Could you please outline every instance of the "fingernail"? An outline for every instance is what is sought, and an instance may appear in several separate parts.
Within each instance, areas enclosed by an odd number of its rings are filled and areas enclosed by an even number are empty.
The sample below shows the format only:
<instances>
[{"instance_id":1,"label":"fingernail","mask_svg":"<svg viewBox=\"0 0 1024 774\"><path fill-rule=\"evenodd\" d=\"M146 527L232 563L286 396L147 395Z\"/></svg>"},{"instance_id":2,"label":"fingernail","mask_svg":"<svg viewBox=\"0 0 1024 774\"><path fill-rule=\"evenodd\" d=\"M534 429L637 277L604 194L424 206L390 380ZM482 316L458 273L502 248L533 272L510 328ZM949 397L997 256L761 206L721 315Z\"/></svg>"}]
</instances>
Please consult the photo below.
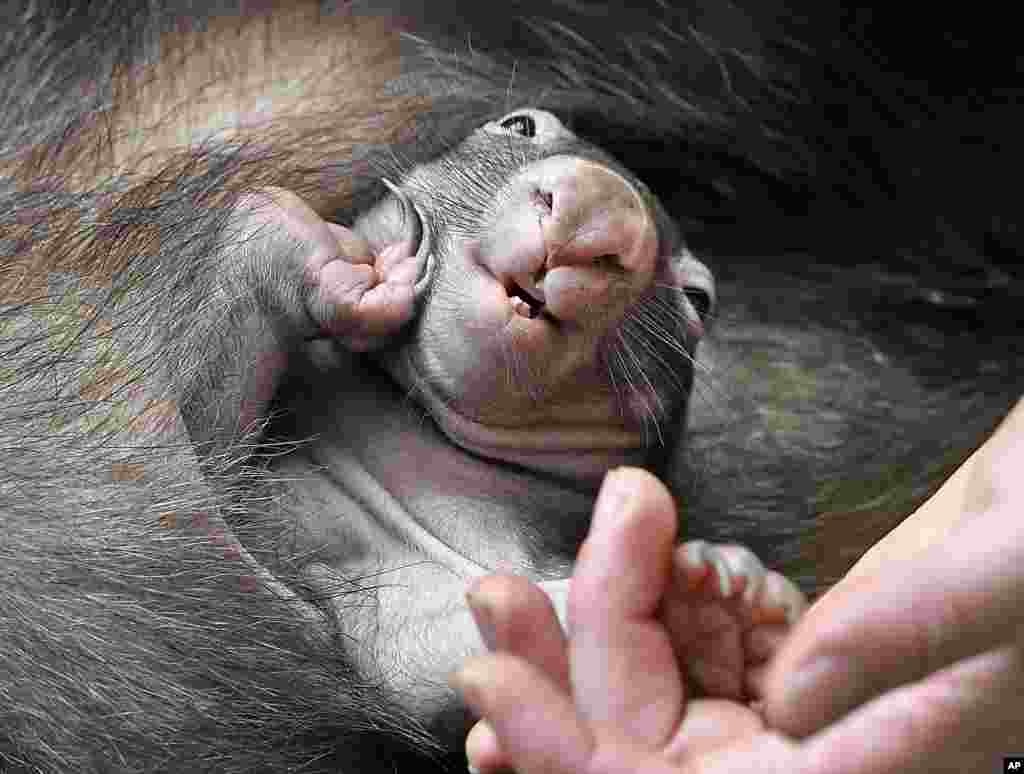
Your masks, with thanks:
<instances>
[{"instance_id":1,"label":"fingernail","mask_svg":"<svg viewBox=\"0 0 1024 774\"><path fill-rule=\"evenodd\" d=\"M485 762L489 759L493 760L498 749L498 744L496 736L493 730L485 721L479 721L471 730L466 738L465 749L469 770L479 773L481 771L480 762Z\"/></svg>"},{"instance_id":2,"label":"fingernail","mask_svg":"<svg viewBox=\"0 0 1024 774\"><path fill-rule=\"evenodd\" d=\"M594 512L594 521L601 521L618 517L622 512L627 504L632 491L629 480L629 476L620 468L616 468L607 473L602 484Z\"/></svg>"},{"instance_id":3,"label":"fingernail","mask_svg":"<svg viewBox=\"0 0 1024 774\"><path fill-rule=\"evenodd\" d=\"M475 585L466 592L466 600L479 632L484 643L488 650L493 651L497 649L495 618L493 610L493 601Z\"/></svg>"},{"instance_id":4,"label":"fingernail","mask_svg":"<svg viewBox=\"0 0 1024 774\"><path fill-rule=\"evenodd\" d=\"M806 719L805 727L809 730L817 730L855 706L868 690L863 669L849 660L825 655L813 660L806 666L800 669L787 681L784 702L787 707L804 707L800 714Z\"/></svg>"}]
</instances>

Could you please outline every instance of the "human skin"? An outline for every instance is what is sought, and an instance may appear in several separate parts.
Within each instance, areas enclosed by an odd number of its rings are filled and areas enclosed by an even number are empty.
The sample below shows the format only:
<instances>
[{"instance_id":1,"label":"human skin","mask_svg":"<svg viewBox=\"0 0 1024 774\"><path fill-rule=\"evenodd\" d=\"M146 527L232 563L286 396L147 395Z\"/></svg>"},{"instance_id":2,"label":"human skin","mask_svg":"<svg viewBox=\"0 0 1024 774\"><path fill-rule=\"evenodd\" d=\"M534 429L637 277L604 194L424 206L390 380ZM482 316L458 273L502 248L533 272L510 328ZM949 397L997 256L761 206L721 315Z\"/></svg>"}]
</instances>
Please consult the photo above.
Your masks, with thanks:
<instances>
[{"instance_id":1,"label":"human skin","mask_svg":"<svg viewBox=\"0 0 1024 774\"><path fill-rule=\"evenodd\" d=\"M599 511L574 578L575 611L584 621L557 650L550 638L534 637L531 651L510 634L504 652L470 662L454 679L486 722L475 727L466 745L471 763L484 772L511 765L520 772L647 770L713 774L753 767L760 771L862 774L914 771L983 771L1024 743L1019 697L1024 686L1024 663L1019 642L1024 576L1020 569L1024 540L1015 512L1024 498L1016 473L1024 462L1024 404L1018 404L994 436L916 513L874 547L842 581L820 599L783 645L761 682L762 716L737 703L681 699L672 706L670 729L652 735L629 728L639 715L629 711L612 717L601 706L643 707L678 675L673 664L659 664L646 649L628 652L609 634L598 643L578 641L594 616L605 616L604 633L647 630L666 635L656 604L638 610L634 582L644 577L649 594L669 592L669 578L650 576L651 556L669 548L657 539L657 524L670 524L674 509L657 481L633 471L615 478L631 491L616 515ZM482 582L472 596L486 599L508 633L546 624L541 600L522 588L510 595L507 579ZM614 608L588 609L589 593L605 570L600 563L621 573ZM617 680L599 672L616 651L624 664ZM602 698L587 687L599 684L607 690ZM543 718L544 735L530 728ZM627 537L643 532L648 544Z\"/></svg>"}]
</instances>

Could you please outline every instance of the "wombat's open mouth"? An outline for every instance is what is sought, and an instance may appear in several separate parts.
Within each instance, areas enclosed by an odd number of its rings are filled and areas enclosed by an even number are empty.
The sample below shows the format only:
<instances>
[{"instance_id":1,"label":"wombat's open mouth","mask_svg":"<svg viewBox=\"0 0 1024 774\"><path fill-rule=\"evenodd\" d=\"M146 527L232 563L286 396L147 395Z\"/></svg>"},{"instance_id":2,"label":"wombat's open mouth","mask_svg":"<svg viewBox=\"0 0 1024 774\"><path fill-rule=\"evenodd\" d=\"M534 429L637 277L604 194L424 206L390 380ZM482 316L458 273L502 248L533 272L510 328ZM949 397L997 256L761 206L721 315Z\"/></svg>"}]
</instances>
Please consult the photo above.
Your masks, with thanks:
<instances>
[{"instance_id":1,"label":"wombat's open mouth","mask_svg":"<svg viewBox=\"0 0 1024 774\"><path fill-rule=\"evenodd\" d=\"M545 302L535 298L517 284L512 281L506 289L512 303L514 311L522 316L532 319L537 317L542 314L545 308Z\"/></svg>"}]
</instances>

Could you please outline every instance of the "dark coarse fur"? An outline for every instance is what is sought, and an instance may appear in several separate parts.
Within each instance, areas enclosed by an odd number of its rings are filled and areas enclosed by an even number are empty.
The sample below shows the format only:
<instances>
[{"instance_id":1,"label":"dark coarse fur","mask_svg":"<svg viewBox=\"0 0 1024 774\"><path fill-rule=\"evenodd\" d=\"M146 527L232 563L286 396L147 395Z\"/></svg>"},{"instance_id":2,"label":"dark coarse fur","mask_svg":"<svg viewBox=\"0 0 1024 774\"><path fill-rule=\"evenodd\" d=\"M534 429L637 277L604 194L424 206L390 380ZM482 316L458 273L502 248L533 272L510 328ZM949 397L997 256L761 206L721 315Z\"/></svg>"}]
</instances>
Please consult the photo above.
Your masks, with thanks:
<instances>
[{"instance_id":1,"label":"dark coarse fur","mask_svg":"<svg viewBox=\"0 0 1024 774\"><path fill-rule=\"evenodd\" d=\"M443 152L483 119L520 105L548 106L643 177L681 221L692 244L715 259L722 313L700 354L690 439L668 471L685 506L687 534L741 540L815 590L836 578L858 553L906 514L980 441L1020 391L1018 231L999 190L977 186L1008 135L998 112L971 130L994 145L992 156L974 148L958 173L972 197L935 199L941 166L956 167L969 100L926 99L935 82L956 89L938 43L913 55L883 19L757 14L716 2L623 11L618 4L510 4L508 18L492 19L450 3L377 5L411 20L403 73L387 73L388 89L368 96L322 82L323 114L274 125L246 144L210 142L124 170L110 160L142 82L156 83L165 104L186 103L224 72L179 81L145 64L196 57L187 31L221 26L225 51L238 18L273 12L273 6L108 1L5 3L0 36L0 658L0 769L7 771L373 771L447 760L426 729L394 707L384 687L360 682L332 639L310 633L281 523L261 460L278 451L242 443L194 448L188 436L226 376L220 326L243 311L210 302L217 258L230 251L227 211L235 196L262 185L284 185L308 197L322 214L348 221L379 193L376 178ZM387 578L353 578L339 592L353 599ZM343 143L331 133L340 123L350 128ZM999 62L976 77L1005 72Z\"/></svg>"}]
</instances>

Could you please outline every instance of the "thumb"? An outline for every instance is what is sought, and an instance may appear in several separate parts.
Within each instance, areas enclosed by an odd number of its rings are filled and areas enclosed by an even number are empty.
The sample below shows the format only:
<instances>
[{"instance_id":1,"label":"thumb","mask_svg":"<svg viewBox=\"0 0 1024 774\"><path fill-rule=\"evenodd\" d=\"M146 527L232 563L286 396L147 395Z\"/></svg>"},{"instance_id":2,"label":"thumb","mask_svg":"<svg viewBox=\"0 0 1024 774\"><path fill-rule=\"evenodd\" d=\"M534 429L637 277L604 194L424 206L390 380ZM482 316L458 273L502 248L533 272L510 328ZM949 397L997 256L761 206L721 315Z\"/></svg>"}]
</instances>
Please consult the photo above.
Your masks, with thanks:
<instances>
[{"instance_id":1,"label":"thumb","mask_svg":"<svg viewBox=\"0 0 1024 774\"><path fill-rule=\"evenodd\" d=\"M854 707L897 686L914 682L945 666L1014 641L1024 626L1024 524L1007 504L967 518L941 540L899 566L840 584L807 613L773 663L765 683L764 710L769 725L801 737L825 727Z\"/></svg>"}]
</instances>

